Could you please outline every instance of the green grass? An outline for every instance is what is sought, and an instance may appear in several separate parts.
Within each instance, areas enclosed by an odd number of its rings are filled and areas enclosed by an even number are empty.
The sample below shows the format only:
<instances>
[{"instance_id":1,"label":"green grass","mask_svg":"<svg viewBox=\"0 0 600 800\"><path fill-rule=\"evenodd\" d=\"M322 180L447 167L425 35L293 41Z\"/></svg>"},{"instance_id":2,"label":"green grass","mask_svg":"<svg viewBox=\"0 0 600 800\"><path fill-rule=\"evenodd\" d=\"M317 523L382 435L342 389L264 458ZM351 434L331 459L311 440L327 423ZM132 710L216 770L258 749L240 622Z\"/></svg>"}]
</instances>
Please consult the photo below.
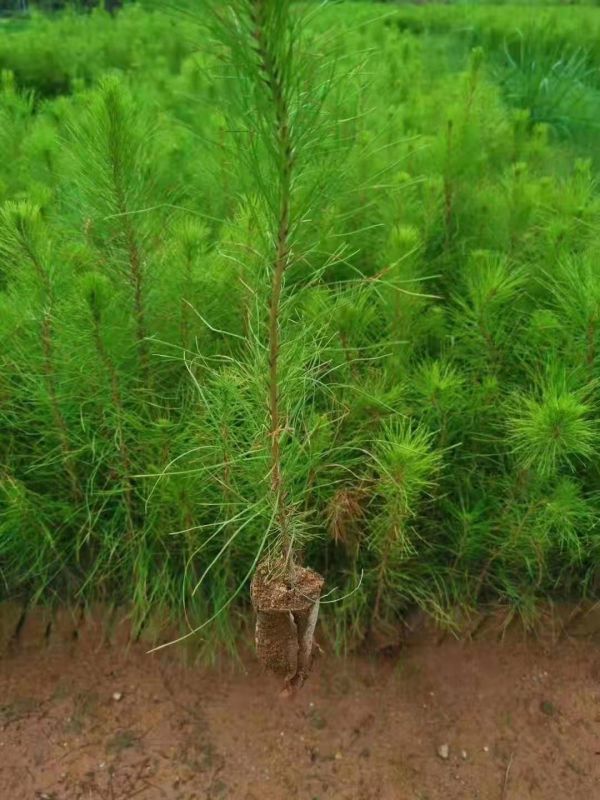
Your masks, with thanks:
<instances>
[{"instance_id":1,"label":"green grass","mask_svg":"<svg viewBox=\"0 0 600 800\"><path fill-rule=\"evenodd\" d=\"M600 54L593 8L410 7L349 2L310 13L302 46L288 73L287 109L274 113L252 68L252 51L243 62L188 15L172 16L135 5L117 15L37 17L0 43L0 560L1 595L47 602L106 600L131 604L140 626L154 612L199 626L223 609L202 634L207 645L234 644L248 605L247 581L257 561L285 540L327 578L323 620L341 649L357 643L374 627L395 623L415 603L447 622L454 608L500 601L528 614L538 600L598 594L600 283L595 267L600 228L593 125ZM272 272L283 191L290 199L289 255L278 313L278 424L273 427L269 354ZM268 127L286 115L293 120L293 181L285 188L282 140ZM279 440L281 480L273 484L273 439Z\"/></svg>"}]
</instances>

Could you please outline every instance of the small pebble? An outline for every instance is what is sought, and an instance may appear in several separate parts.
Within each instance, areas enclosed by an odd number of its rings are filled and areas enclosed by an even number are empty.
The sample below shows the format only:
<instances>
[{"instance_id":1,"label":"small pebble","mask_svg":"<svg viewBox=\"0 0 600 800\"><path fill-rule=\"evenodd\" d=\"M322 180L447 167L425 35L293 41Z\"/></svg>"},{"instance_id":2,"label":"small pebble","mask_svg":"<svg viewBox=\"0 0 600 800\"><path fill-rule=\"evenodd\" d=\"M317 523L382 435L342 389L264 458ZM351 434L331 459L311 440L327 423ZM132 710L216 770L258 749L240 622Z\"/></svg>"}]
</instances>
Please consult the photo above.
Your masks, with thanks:
<instances>
[{"instance_id":1,"label":"small pebble","mask_svg":"<svg viewBox=\"0 0 600 800\"><path fill-rule=\"evenodd\" d=\"M122 693L117 691L112 694L112 699L117 702L121 700L123 696L123 694Z\"/></svg>"},{"instance_id":2,"label":"small pebble","mask_svg":"<svg viewBox=\"0 0 600 800\"><path fill-rule=\"evenodd\" d=\"M441 744L438 748L437 752L439 757L445 760L449 759L449 745L447 744Z\"/></svg>"},{"instance_id":3,"label":"small pebble","mask_svg":"<svg viewBox=\"0 0 600 800\"><path fill-rule=\"evenodd\" d=\"M343 756L341 752L339 752L339 751L335 753L335 760L342 760Z\"/></svg>"},{"instance_id":4,"label":"small pebble","mask_svg":"<svg viewBox=\"0 0 600 800\"><path fill-rule=\"evenodd\" d=\"M483 747L483 751L487 753L489 752L489 745L488 747L487 745Z\"/></svg>"},{"instance_id":5,"label":"small pebble","mask_svg":"<svg viewBox=\"0 0 600 800\"><path fill-rule=\"evenodd\" d=\"M463 749L461 752L461 756L463 760L466 760L468 756L467 751Z\"/></svg>"}]
</instances>

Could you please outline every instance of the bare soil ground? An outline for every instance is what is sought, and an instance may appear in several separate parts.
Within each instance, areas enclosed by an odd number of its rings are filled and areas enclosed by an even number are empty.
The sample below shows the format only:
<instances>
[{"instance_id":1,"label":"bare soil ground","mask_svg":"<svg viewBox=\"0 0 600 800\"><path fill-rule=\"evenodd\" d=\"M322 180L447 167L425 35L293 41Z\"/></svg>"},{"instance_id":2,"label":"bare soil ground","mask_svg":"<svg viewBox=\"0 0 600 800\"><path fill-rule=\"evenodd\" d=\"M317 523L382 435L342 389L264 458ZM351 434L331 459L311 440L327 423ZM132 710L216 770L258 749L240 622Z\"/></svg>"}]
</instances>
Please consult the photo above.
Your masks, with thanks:
<instances>
[{"instance_id":1,"label":"bare soil ground","mask_svg":"<svg viewBox=\"0 0 600 800\"><path fill-rule=\"evenodd\" d=\"M0 799L5 800L160 800L283 800L463 800L592 800L600 796L600 647L593 637L545 644L513 636L505 641L431 642L409 645L390 656L356 657L343 661L324 655L304 688L292 700L279 697L279 682L264 674L251 656L241 665L215 670L186 666L169 650L150 656L143 645L103 644L93 637L49 637L42 646L39 635L23 637L0 657Z\"/></svg>"}]
</instances>

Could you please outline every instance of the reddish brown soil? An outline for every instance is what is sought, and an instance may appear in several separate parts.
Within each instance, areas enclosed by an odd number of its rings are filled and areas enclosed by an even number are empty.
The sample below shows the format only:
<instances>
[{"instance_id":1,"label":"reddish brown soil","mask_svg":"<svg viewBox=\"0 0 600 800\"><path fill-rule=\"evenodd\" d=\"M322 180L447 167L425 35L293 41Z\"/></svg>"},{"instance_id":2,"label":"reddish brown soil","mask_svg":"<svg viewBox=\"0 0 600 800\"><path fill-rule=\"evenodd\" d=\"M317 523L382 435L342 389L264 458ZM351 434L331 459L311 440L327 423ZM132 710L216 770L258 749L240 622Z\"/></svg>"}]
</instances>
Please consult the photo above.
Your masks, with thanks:
<instances>
[{"instance_id":1,"label":"reddish brown soil","mask_svg":"<svg viewBox=\"0 0 600 800\"><path fill-rule=\"evenodd\" d=\"M303 690L292 700L279 697L279 681L263 674L252 658L242 667L214 671L181 665L168 650L149 657L141 645L125 646L51 640L47 646L20 644L0 659L0 798L8 800L129 800L190 800L230 798L242 800L334 800L592 800L600 796L600 648L592 641L565 641L548 648L532 642L493 643L483 642L412 645L391 658L355 658L345 661L323 656ZM449 745L449 759L440 758L438 747Z\"/></svg>"}]
</instances>

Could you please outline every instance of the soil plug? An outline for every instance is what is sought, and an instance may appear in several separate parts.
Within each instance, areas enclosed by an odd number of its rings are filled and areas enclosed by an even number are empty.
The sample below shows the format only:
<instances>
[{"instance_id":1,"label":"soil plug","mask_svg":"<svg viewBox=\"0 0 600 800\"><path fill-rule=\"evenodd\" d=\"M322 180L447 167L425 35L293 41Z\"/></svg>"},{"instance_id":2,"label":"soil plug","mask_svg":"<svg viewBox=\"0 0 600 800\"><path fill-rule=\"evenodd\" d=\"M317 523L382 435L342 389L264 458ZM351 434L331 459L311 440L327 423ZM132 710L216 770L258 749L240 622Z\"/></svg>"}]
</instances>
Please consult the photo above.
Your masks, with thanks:
<instances>
[{"instance_id":1,"label":"soil plug","mask_svg":"<svg viewBox=\"0 0 600 800\"><path fill-rule=\"evenodd\" d=\"M251 592L252 602L257 614L255 633L257 655L265 668L282 677L286 689L296 689L302 686L312 668L315 629L319 610L319 600L324 581L322 576L310 568L295 566L285 575L270 571L267 565L260 565L252 581Z\"/></svg>"}]
</instances>

